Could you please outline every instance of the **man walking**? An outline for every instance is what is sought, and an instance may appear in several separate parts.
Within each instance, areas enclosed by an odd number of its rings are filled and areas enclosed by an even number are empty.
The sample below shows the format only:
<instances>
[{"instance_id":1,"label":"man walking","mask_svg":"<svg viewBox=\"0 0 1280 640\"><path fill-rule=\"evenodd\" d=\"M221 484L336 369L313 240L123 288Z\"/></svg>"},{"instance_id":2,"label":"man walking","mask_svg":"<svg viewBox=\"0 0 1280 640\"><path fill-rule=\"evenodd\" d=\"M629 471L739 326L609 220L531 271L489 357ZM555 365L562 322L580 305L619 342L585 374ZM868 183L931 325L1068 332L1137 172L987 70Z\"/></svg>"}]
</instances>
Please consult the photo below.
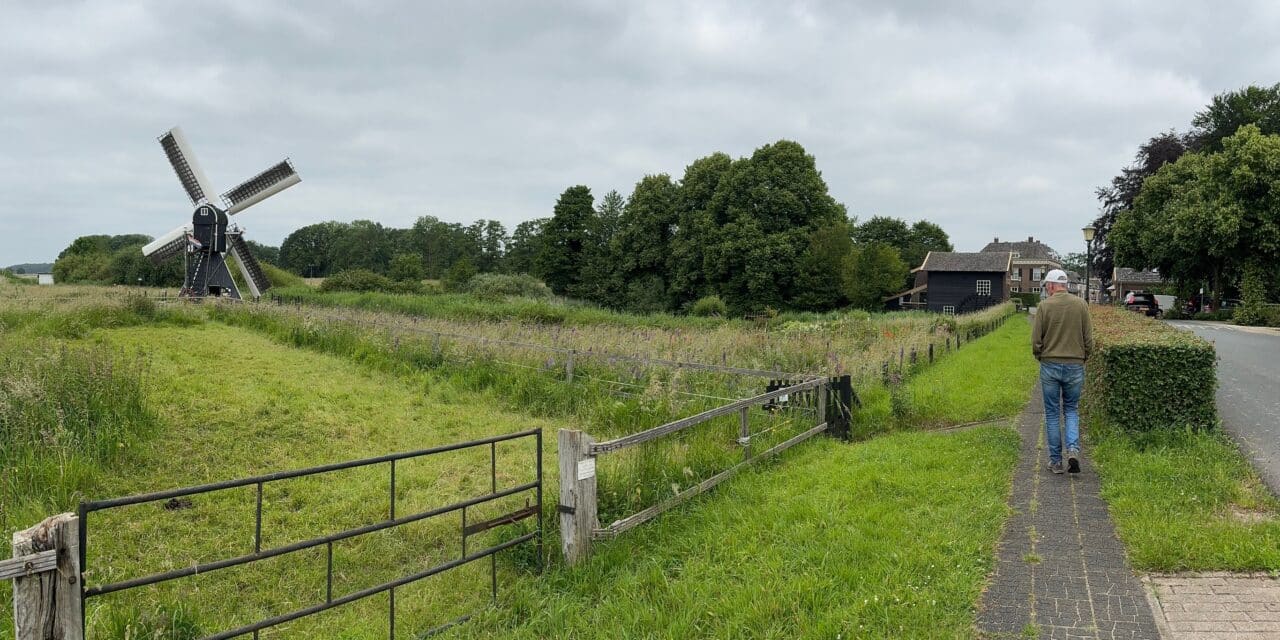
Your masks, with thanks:
<instances>
[{"instance_id":1,"label":"man walking","mask_svg":"<svg viewBox=\"0 0 1280 640\"><path fill-rule=\"evenodd\" d=\"M1049 451L1049 470L1057 475L1063 473L1064 444L1060 432L1060 410L1065 414L1065 452L1067 471L1078 474L1080 445L1078 406L1084 384L1084 366L1094 347L1091 320L1086 301L1067 292L1068 277L1064 271L1055 268L1047 274L1043 285L1048 297L1038 305L1032 332L1032 352L1040 362L1040 378L1043 390L1046 435Z\"/></svg>"}]
</instances>

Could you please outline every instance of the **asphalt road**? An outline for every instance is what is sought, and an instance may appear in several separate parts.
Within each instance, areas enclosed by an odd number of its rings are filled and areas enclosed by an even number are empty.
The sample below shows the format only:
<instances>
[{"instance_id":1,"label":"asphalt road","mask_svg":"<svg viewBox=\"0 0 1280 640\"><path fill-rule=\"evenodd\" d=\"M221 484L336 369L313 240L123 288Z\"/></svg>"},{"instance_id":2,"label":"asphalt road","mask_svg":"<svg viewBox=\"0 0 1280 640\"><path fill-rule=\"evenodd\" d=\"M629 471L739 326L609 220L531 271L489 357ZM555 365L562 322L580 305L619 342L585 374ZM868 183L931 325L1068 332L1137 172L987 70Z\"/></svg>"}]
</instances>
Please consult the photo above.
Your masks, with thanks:
<instances>
[{"instance_id":1,"label":"asphalt road","mask_svg":"<svg viewBox=\"0 0 1280 640\"><path fill-rule=\"evenodd\" d=\"M1219 355L1217 405L1225 429L1234 437L1273 492L1280 493L1280 330L1237 326L1210 322L1184 321L1169 321L1171 325L1191 331L1213 342Z\"/></svg>"}]
</instances>

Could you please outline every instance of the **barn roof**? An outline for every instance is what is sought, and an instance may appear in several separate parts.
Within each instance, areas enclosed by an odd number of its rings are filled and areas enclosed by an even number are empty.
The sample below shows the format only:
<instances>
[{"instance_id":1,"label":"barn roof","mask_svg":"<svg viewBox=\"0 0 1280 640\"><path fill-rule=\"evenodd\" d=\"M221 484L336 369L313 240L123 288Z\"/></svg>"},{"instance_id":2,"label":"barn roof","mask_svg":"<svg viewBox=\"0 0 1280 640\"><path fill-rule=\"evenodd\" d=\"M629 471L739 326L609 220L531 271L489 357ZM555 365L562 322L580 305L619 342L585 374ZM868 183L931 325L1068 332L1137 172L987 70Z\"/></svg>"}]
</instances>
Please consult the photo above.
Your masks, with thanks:
<instances>
[{"instance_id":1,"label":"barn roof","mask_svg":"<svg viewBox=\"0 0 1280 640\"><path fill-rule=\"evenodd\" d=\"M978 252L974 253L958 252L929 252L921 266L921 270L932 272L1009 272L1013 254L1007 252Z\"/></svg>"},{"instance_id":2,"label":"barn roof","mask_svg":"<svg viewBox=\"0 0 1280 640\"><path fill-rule=\"evenodd\" d=\"M1129 268L1116 268L1116 272L1113 280L1128 283L1149 283L1153 284L1165 282L1165 278L1155 270L1137 270Z\"/></svg>"}]
</instances>

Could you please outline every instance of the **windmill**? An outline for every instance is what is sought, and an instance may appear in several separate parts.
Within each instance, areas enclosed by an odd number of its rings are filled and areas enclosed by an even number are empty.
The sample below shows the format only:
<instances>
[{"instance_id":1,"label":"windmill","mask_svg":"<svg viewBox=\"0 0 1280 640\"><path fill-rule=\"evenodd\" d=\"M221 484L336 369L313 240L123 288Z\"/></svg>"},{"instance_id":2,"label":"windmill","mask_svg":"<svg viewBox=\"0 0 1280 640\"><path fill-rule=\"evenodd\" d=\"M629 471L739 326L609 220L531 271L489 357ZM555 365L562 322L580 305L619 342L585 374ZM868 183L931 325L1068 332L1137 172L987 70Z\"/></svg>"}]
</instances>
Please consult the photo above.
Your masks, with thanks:
<instances>
[{"instance_id":1,"label":"windmill","mask_svg":"<svg viewBox=\"0 0 1280 640\"><path fill-rule=\"evenodd\" d=\"M290 162L286 159L221 195L221 208L213 202L214 190L196 160L181 129L176 126L158 139L195 209L190 223L183 224L141 248L143 254L157 264L183 253L186 264L184 286L181 295L196 298L225 296L240 299L241 295L227 266L226 257L228 253L234 257L252 297L258 299L271 285L243 237L243 230L229 223L229 218L301 181Z\"/></svg>"}]
</instances>

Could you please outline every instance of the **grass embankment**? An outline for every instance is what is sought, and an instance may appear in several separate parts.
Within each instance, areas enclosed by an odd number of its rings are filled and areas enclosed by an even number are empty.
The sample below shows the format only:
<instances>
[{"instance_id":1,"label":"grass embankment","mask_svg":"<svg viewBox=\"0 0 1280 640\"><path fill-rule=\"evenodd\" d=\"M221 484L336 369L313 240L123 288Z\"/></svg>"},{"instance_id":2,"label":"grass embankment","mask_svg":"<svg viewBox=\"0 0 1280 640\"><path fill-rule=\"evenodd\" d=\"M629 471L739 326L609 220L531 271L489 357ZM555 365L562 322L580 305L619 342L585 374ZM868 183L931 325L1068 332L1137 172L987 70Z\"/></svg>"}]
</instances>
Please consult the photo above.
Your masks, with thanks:
<instances>
[{"instance_id":1,"label":"grass embankment","mask_svg":"<svg viewBox=\"0 0 1280 640\"><path fill-rule=\"evenodd\" d=\"M862 395L863 408L855 414L855 434L861 437L902 429L928 429L949 427L1015 416L1027 400L1027 395L1038 374L1037 364L1030 352L1030 329L1025 317L1018 316L1009 319L1004 325L978 342L966 345L957 352L943 355L936 364L922 368L904 380L893 374L890 385L869 387Z\"/></svg>"},{"instance_id":2,"label":"grass embankment","mask_svg":"<svg viewBox=\"0 0 1280 640\"><path fill-rule=\"evenodd\" d=\"M1102 480L1102 491L1135 568L1147 571L1217 570L1254 571L1280 571L1280 504L1266 489L1243 456L1219 427L1214 409L1214 352L1211 344L1189 333L1116 308L1093 308L1099 352L1090 366L1089 392L1086 396L1088 434L1095 443L1094 455Z\"/></svg>"}]
</instances>

